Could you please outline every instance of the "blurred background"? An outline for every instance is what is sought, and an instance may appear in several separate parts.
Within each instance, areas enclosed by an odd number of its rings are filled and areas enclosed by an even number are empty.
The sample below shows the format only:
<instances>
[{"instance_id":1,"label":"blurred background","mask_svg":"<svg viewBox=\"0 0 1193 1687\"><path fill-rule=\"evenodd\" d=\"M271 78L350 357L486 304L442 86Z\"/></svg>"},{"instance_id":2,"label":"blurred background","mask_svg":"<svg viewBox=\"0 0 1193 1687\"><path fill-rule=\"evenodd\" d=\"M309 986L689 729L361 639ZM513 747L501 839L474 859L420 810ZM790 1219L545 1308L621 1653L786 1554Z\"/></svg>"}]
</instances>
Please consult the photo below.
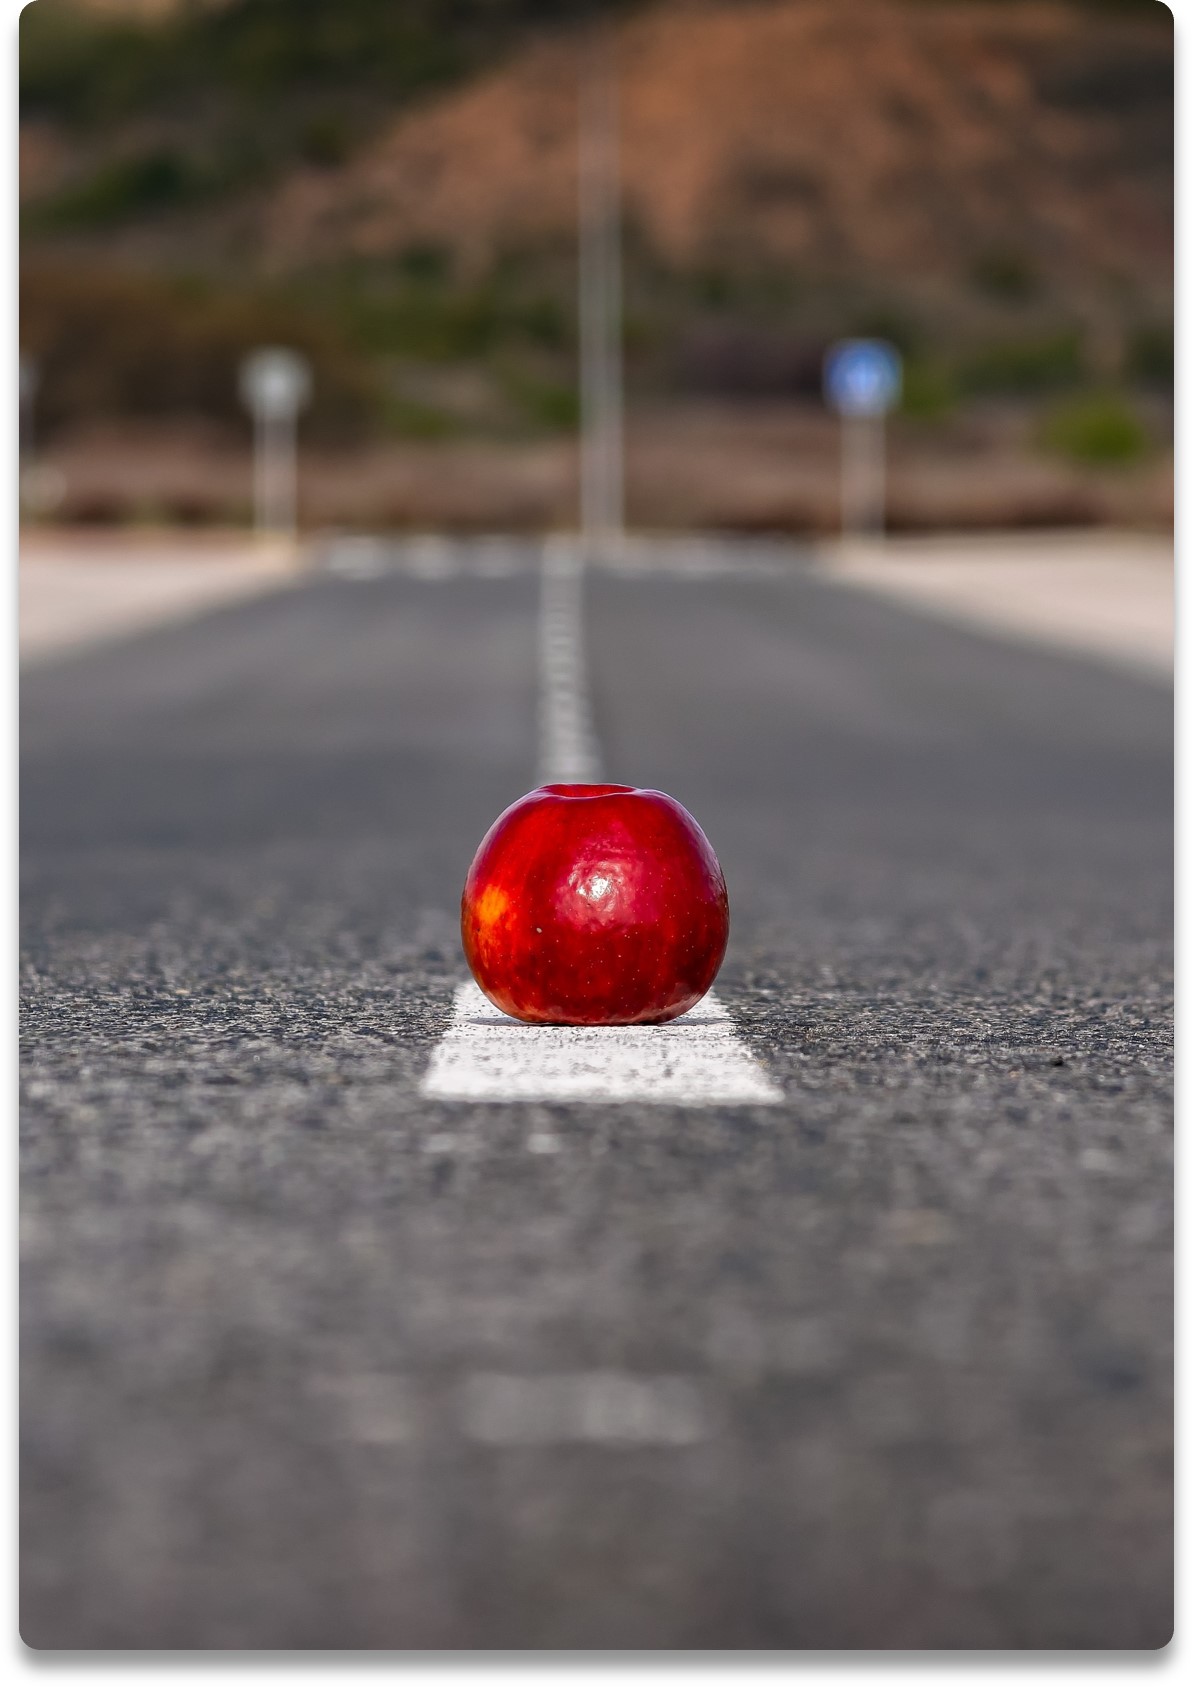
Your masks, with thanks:
<instances>
[{"instance_id":1,"label":"blurred background","mask_svg":"<svg viewBox=\"0 0 1193 1687\"><path fill-rule=\"evenodd\" d=\"M1172 17L1157 0L362 0L35 0L21 15L22 366L23 1634L27 1647L1162 1648L1171 1634ZM734 902L719 1026L784 1092L774 1106L614 1104L597 1063L582 1098L444 1100L426 1076L454 1025L460 883L492 817L534 783L595 776L671 791L714 840ZM902 361L890 415L834 413L823 395L827 353L842 340L880 341ZM838 540L851 461L870 513ZM648 1030L643 1082L671 1058ZM886 535L873 519L884 448Z\"/></svg>"},{"instance_id":2,"label":"blurred background","mask_svg":"<svg viewBox=\"0 0 1193 1687\"><path fill-rule=\"evenodd\" d=\"M1165 529L1172 514L1172 46L1170 13L1149 0L648 0L599 8L578 0L37 0L21 17L22 340L28 522L115 528L238 528L251 520L251 429L237 386L241 359L261 343L299 349L314 377L300 432L299 520L304 530L541 530L577 520L577 77L593 11L616 14L622 179L627 521L632 528L826 534L838 525L838 427L820 397L823 352L839 336L882 336L904 355L903 399L889 429L888 525L894 532L1110 524Z\"/></svg>"}]
</instances>

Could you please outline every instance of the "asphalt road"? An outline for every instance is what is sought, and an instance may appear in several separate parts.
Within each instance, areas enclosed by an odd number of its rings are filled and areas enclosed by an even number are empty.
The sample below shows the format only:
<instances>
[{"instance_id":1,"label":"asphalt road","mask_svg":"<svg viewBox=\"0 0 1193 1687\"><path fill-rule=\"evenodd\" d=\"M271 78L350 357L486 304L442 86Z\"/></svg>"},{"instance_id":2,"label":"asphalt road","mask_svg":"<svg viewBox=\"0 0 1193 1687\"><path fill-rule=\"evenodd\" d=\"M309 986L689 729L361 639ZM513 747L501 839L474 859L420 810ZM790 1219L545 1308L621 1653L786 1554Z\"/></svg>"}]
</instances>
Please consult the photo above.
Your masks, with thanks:
<instances>
[{"instance_id":1,"label":"asphalt road","mask_svg":"<svg viewBox=\"0 0 1193 1687\"><path fill-rule=\"evenodd\" d=\"M593 710L609 777L666 788L692 809L720 851L735 919L719 993L786 1098L782 1106L731 1109L430 1103L417 1090L463 971L454 908L472 849L496 812L535 782L535 577L324 580L33 671L23 683L24 1186L22 1635L35 1648L1148 1648L1171 1634L1171 696L1160 684L938 625L795 570L784 580L596 579L588 591Z\"/></svg>"}]
</instances>

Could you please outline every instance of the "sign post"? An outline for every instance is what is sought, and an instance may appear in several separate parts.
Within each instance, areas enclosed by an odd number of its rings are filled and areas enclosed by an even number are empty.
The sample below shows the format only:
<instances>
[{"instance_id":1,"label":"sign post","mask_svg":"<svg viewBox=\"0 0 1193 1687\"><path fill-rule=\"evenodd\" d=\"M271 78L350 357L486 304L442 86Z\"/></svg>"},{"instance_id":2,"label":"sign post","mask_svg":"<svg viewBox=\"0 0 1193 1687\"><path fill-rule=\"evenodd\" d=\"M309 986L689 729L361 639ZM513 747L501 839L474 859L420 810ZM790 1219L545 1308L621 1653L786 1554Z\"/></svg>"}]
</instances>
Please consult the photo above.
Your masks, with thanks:
<instances>
[{"instance_id":1,"label":"sign post","mask_svg":"<svg viewBox=\"0 0 1193 1687\"><path fill-rule=\"evenodd\" d=\"M309 363L299 354L285 348L262 347L245 358L241 366L239 385L241 399L253 417L254 431L253 492L255 529L263 536L293 537L297 524L297 466L296 443L297 415L309 399L311 384Z\"/></svg>"},{"instance_id":2,"label":"sign post","mask_svg":"<svg viewBox=\"0 0 1193 1687\"><path fill-rule=\"evenodd\" d=\"M841 418L841 532L845 538L880 537L885 525L885 415L899 400L902 382L901 358L895 347L881 340L854 339L837 342L827 353L824 368L824 390L827 401Z\"/></svg>"}]
</instances>

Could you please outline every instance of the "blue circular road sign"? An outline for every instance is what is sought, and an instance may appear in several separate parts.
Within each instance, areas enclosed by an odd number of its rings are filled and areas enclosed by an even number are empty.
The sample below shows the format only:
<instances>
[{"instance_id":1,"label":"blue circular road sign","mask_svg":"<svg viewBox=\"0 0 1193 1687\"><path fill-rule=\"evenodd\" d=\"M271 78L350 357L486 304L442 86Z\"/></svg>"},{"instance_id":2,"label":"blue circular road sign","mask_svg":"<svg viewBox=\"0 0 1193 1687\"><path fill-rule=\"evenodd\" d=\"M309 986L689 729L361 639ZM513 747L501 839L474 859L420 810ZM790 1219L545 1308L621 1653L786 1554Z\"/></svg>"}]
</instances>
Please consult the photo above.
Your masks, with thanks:
<instances>
[{"instance_id":1,"label":"blue circular road sign","mask_svg":"<svg viewBox=\"0 0 1193 1687\"><path fill-rule=\"evenodd\" d=\"M879 416L885 414L898 400L901 389L901 359L895 347L884 341L871 339L852 339L839 342L829 349L824 366L824 391L829 404L841 414L857 416Z\"/></svg>"}]
</instances>

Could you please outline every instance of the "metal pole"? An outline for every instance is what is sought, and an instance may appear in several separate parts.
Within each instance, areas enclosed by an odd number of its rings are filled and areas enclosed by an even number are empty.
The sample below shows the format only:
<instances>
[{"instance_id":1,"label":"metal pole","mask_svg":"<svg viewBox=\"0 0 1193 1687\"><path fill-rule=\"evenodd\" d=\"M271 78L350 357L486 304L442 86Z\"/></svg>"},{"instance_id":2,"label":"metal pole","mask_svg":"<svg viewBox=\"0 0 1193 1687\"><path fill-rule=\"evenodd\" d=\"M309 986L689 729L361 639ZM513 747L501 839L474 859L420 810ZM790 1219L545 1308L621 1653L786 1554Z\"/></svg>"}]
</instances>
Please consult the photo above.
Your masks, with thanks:
<instances>
[{"instance_id":1,"label":"metal pole","mask_svg":"<svg viewBox=\"0 0 1193 1687\"><path fill-rule=\"evenodd\" d=\"M586 555L618 548L624 531L623 406L621 334L621 235L617 87L612 38L604 28L594 35L582 69L579 97L578 183L579 187L579 297L581 385L581 529Z\"/></svg>"},{"instance_id":2,"label":"metal pole","mask_svg":"<svg viewBox=\"0 0 1193 1687\"><path fill-rule=\"evenodd\" d=\"M254 526L258 535L266 535L269 530L270 507L269 492L269 425L267 415L258 409L253 416L253 459L252 463Z\"/></svg>"},{"instance_id":3,"label":"metal pole","mask_svg":"<svg viewBox=\"0 0 1193 1687\"><path fill-rule=\"evenodd\" d=\"M841 525L843 535L848 538L880 537L884 526L885 482L885 436L884 417L880 414L847 414L841 418Z\"/></svg>"},{"instance_id":4,"label":"metal pole","mask_svg":"<svg viewBox=\"0 0 1193 1687\"><path fill-rule=\"evenodd\" d=\"M289 538L295 534L297 523L296 415L292 412L259 413L255 420L255 458L254 469L256 525L260 533Z\"/></svg>"},{"instance_id":5,"label":"metal pole","mask_svg":"<svg viewBox=\"0 0 1193 1687\"><path fill-rule=\"evenodd\" d=\"M286 348L260 347L243 360L239 374L240 394L253 419L253 456L252 475L254 526L259 535L293 539L297 530L297 415L309 397L311 384L310 367L302 356Z\"/></svg>"}]
</instances>

